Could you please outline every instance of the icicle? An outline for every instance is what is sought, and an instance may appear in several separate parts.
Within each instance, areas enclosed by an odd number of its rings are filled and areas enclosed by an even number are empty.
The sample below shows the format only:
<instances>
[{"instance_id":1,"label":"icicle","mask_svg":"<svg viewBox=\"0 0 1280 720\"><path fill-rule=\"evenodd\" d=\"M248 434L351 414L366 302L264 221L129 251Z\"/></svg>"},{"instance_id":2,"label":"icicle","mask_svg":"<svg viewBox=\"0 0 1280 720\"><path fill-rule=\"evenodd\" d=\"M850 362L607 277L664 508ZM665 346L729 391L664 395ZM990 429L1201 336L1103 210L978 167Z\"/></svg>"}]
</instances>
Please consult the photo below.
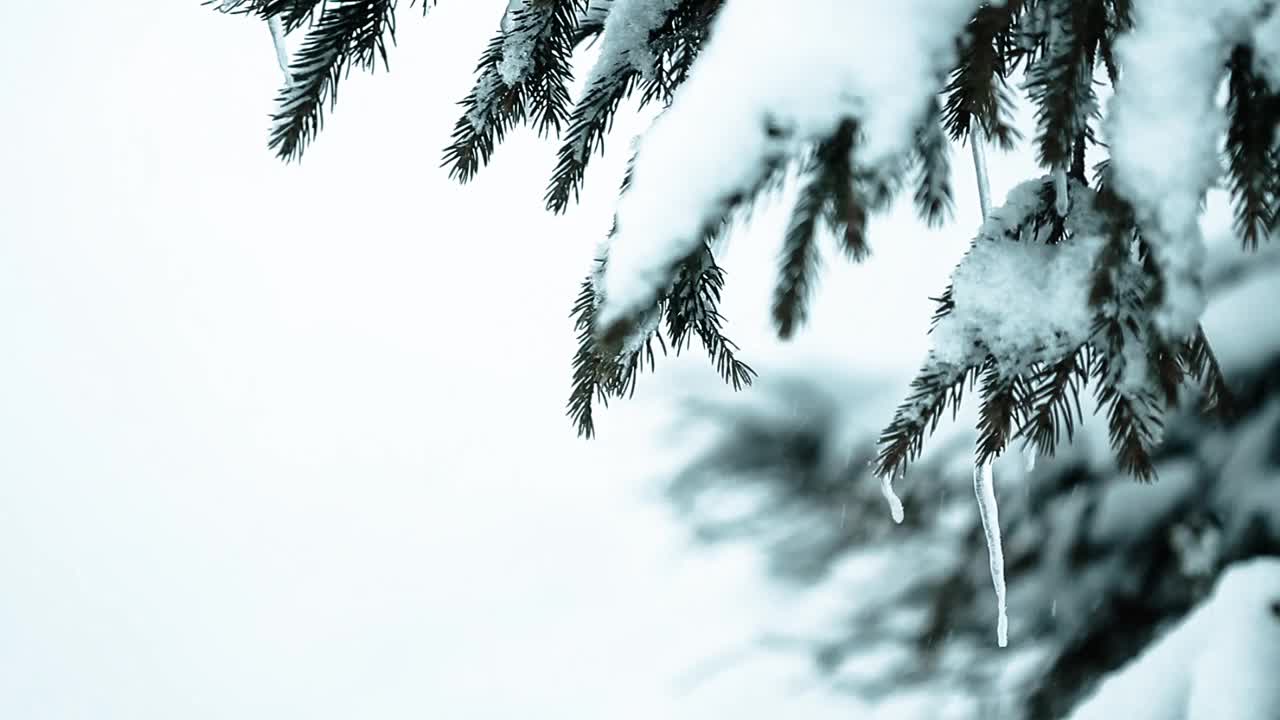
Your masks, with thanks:
<instances>
[{"instance_id":1,"label":"icicle","mask_svg":"<svg viewBox=\"0 0 1280 720\"><path fill-rule=\"evenodd\" d=\"M1054 172L1055 204L1055 208L1059 217L1066 217L1070 209L1070 199L1068 191L1068 182L1065 168L1059 166Z\"/></svg>"},{"instance_id":2,"label":"icicle","mask_svg":"<svg viewBox=\"0 0 1280 720\"><path fill-rule=\"evenodd\" d=\"M990 186L987 172L984 146L985 142L985 132L979 127L975 127L971 132L970 141L975 169L980 206L984 222L990 213Z\"/></svg>"},{"instance_id":3,"label":"icicle","mask_svg":"<svg viewBox=\"0 0 1280 720\"><path fill-rule=\"evenodd\" d=\"M1037 463L1038 455L1036 449L1032 446L1028 446L1024 451L1024 469L1027 474L1034 472Z\"/></svg>"},{"instance_id":4,"label":"icicle","mask_svg":"<svg viewBox=\"0 0 1280 720\"><path fill-rule=\"evenodd\" d=\"M886 474L881 477L881 491L889 506L892 518L895 523L901 524L904 519L904 509L901 501L894 491L892 485L892 474Z\"/></svg>"},{"instance_id":5,"label":"icicle","mask_svg":"<svg viewBox=\"0 0 1280 720\"><path fill-rule=\"evenodd\" d=\"M974 487L988 550L990 568L997 601L997 639L999 647L1007 647L1007 626L1006 589L1004 578L1004 564L997 505L990 461L974 466ZM990 214L990 190L984 151L985 135L979 126L971 129L971 143L980 203L984 222ZM1035 455L1029 455L1029 463L1033 461ZM1065 184L1065 173L1061 178ZM1064 190L1060 197L1066 196Z\"/></svg>"},{"instance_id":6,"label":"icicle","mask_svg":"<svg viewBox=\"0 0 1280 720\"><path fill-rule=\"evenodd\" d=\"M292 84L292 76L289 70L289 61L284 39L284 34L278 16L271 16L267 20L273 43L276 55L277 61L284 76L287 84Z\"/></svg>"},{"instance_id":7,"label":"icicle","mask_svg":"<svg viewBox=\"0 0 1280 720\"><path fill-rule=\"evenodd\" d=\"M1008 643L1008 625L1006 601L1006 589L1004 577L1004 563L998 513L998 509L990 461L974 466L974 487L988 550L990 570L997 600L997 639L999 647L1006 647Z\"/></svg>"}]
</instances>

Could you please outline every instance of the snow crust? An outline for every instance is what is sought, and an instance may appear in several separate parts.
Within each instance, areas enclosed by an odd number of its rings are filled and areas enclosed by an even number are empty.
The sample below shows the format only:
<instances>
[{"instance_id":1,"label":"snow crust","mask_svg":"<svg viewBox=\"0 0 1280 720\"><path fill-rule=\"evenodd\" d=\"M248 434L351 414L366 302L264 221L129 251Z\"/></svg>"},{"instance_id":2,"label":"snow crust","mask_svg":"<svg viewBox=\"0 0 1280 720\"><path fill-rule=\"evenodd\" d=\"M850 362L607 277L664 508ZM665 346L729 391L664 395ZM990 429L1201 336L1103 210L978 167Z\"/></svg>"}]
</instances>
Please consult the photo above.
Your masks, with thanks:
<instances>
[{"instance_id":1,"label":"snow crust","mask_svg":"<svg viewBox=\"0 0 1280 720\"><path fill-rule=\"evenodd\" d=\"M728 0L719 14L711 36L670 106L642 141L630 190L620 199L616 237L604 279L605 302L599 321L605 326L653 301L668 280L671 267L700 243L703 228L718 219L728 198L748 190L762 175L767 159L797 150L796 144L828 135L844 117L856 116L866 137L859 151L860 165L875 168L906 151L926 100L937 91L954 52L954 39L979 4L979 0L902 0L891 3L845 0ZM610 14L605 33L624 8L619 1Z\"/></svg>"},{"instance_id":2,"label":"snow crust","mask_svg":"<svg viewBox=\"0 0 1280 720\"><path fill-rule=\"evenodd\" d=\"M1259 10L1262 0L1134 0L1135 28L1116 40L1115 52L1123 71L1111 100L1106 124L1116 190L1134 205L1167 285L1165 301L1153 316L1158 330L1167 338L1180 338L1192 333L1205 304L1198 273L1205 254L1197 220L1202 197L1219 175L1218 140L1226 124L1224 110L1214 100L1232 44L1248 39L1249 21Z\"/></svg>"},{"instance_id":3,"label":"snow crust","mask_svg":"<svg viewBox=\"0 0 1280 720\"><path fill-rule=\"evenodd\" d=\"M1187 720L1271 720L1280 715L1280 683L1275 682L1280 666L1280 618L1273 607L1280 602L1280 558L1265 557L1236 564L1224 571L1209 599L1183 619L1139 657L1103 682L1095 693L1068 716L1068 720L1168 720L1175 717Z\"/></svg>"}]
</instances>

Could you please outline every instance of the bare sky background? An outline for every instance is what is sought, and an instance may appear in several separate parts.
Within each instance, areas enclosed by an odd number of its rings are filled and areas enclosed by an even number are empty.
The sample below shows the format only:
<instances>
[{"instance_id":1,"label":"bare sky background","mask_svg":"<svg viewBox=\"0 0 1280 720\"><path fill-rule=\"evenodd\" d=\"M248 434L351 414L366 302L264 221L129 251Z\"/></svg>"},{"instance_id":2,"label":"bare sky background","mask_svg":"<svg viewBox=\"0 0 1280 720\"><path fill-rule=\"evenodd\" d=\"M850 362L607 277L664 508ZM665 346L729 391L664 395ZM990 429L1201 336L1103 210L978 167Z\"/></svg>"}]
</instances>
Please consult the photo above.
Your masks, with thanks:
<instances>
[{"instance_id":1,"label":"bare sky background","mask_svg":"<svg viewBox=\"0 0 1280 720\"><path fill-rule=\"evenodd\" d=\"M761 664L691 692L679 693L675 680L703 659L747 642L778 599L760 580L750 552L689 553L687 538L648 496L662 463L646 433L661 424L662 378L645 379L645 396L608 414L597 442L577 441L563 412L574 340L567 311L612 211L627 139L641 123L620 122L610 155L591 172L581 207L558 219L541 210L542 188L554 162L554 146L519 132L472 185L459 188L437 166L477 57L506 5L499 0L444 1L425 20L404 6L390 74L355 75L342 85L339 107L301 165L284 166L266 150L267 113L280 78L264 24L218 15L192 1L101 3L50 0L7 7L8 38L0 50L0 469L0 718L32 718L561 718L847 717L850 707L793 684L804 664ZM831 262L811 334L781 350L768 339L766 294L786 213L768 210L729 247L727 314L747 357L765 364L826 355L902 379L923 355L930 302L977 226L968 158L956 156L958 219L945 233L927 233L905 210L873 226L871 264L850 270ZM996 196L1031 173L1029 157L994 163Z\"/></svg>"}]
</instances>

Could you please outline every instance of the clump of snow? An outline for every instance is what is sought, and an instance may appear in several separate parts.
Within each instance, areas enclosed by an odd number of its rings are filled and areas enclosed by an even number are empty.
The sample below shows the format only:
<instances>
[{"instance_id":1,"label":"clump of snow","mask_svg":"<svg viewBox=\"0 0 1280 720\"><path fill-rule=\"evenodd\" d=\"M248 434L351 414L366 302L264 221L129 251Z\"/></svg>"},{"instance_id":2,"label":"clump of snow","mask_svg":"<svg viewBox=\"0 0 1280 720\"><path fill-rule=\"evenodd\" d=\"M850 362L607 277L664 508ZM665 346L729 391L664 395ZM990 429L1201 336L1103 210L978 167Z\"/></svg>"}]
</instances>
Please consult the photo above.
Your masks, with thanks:
<instances>
[{"instance_id":1,"label":"clump of snow","mask_svg":"<svg viewBox=\"0 0 1280 720\"><path fill-rule=\"evenodd\" d=\"M990 570L997 602L997 642L1000 647L1006 647L1008 643L1008 624L1003 552L997 500L995 493L991 462L989 461L974 466L974 488L987 546Z\"/></svg>"},{"instance_id":2,"label":"clump of snow","mask_svg":"<svg viewBox=\"0 0 1280 720\"><path fill-rule=\"evenodd\" d=\"M629 192L621 198L618 209L618 232L605 278L606 305L599 321L606 327L654 299L677 261L697 247L704 227L719 218L728 199L753 187L770 157L796 150L793 142L811 141L831 133L843 117L856 117L865 136L859 152L861 165L875 168L908 150L926 100L937 90L953 55L955 39L979 4L978 0L902 0L890 3L851 2L847 0L728 0L719 14L711 36L670 106L642 141ZM618 2L608 18L606 33L624 7ZM767 132L768 125L783 132Z\"/></svg>"},{"instance_id":3,"label":"clump of snow","mask_svg":"<svg viewBox=\"0 0 1280 720\"><path fill-rule=\"evenodd\" d=\"M531 67L534 48L540 36L550 26L549 18L554 8L549 6L538 9L545 17L544 22L523 22L519 25L515 25L514 18L519 14L525 14L525 0L510 0L507 10L502 19L501 25L504 34L501 59L497 66L499 77L506 86L512 87L523 81Z\"/></svg>"},{"instance_id":4,"label":"clump of snow","mask_svg":"<svg viewBox=\"0 0 1280 720\"><path fill-rule=\"evenodd\" d=\"M618 96L634 72L645 78L653 78L657 61L648 44L650 34L664 23L667 15L676 5L676 0L616 0L601 6L589 5L580 21L602 16L605 22L601 51L585 82L583 96L575 110L575 121L589 127L597 123L605 113L610 112L611 99ZM584 131L569 141L573 149L572 156L578 163L585 163L592 134Z\"/></svg>"},{"instance_id":5,"label":"clump of snow","mask_svg":"<svg viewBox=\"0 0 1280 720\"><path fill-rule=\"evenodd\" d=\"M1219 175L1218 139L1225 127L1224 109L1214 100L1231 46L1248 38L1251 17L1259 11L1263 0L1135 0L1133 29L1116 41L1115 52L1123 70L1110 103L1107 130L1116 190L1134 205L1165 283L1165 302L1153 313L1157 329L1167 338L1183 338L1193 331L1205 304L1198 274L1205 254L1197 221L1202 197Z\"/></svg>"},{"instance_id":6,"label":"clump of snow","mask_svg":"<svg viewBox=\"0 0 1280 720\"><path fill-rule=\"evenodd\" d=\"M1272 720L1280 715L1280 683L1274 682L1280 667L1280 620L1274 607L1280 602L1280 558L1266 557L1239 563L1224 571L1210 597L1146 650L1142 655L1102 682L1097 691L1070 714L1067 720L1167 720L1174 717L1189 720Z\"/></svg>"},{"instance_id":7,"label":"clump of snow","mask_svg":"<svg viewBox=\"0 0 1280 720\"><path fill-rule=\"evenodd\" d=\"M588 78L586 86L588 90L604 78L614 75L628 67L646 78L652 78L656 60L649 46L650 34L663 25L668 14L678 4L678 0L615 0L607 11L600 54Z\"/></svg>"},{"instance_id":8,"label":"clump of snow","mask_svg":"<svg viewBox=\"0 0 1280 720\"><path fill-rule=\"evenodd\" d=\"M504 40L502 59L498 64L498 72L504 84L510 87L517 85L523 80L532 61L533 48L536 41L536 34L528 32L517 32L507 36Z\"/></svg>"},{"instance_id":9,"label":"clump of snow","mask_svg":"<svg viewBox=\"0 0 1280 720\"><path fill-rule=\"evenodd\" d=\"M1025 363L1041 359L1055 359L1088 340L1094 313L1087 302L1094 262L1105 242L1100 234L1101 222L1093 207L1092 198L1083 186L1072 184L1076 196L1066 220L1070 237L1054 246L1016 232L1029 215L1041 209L1043 180L1032 180L1013 188L1004 206L992 212L970 250L952 275L953 310L941 319L934 330L933 359L939 363L961 365L969 361L978 342L1001 363Z\"/></svg>"},{"instance_id":10,"label":"clump of snow","mask_svg":"<svg viewBox=\"0 0 1280 720\"><path fill-rule=\"evenodd\" d=\"M492 99L498 90L502 80L498 73L486 72L481 75L473 91L475 98L475 105L467 114L468 121L476 133L483 133L487 127L489 114L492 108Z\"/></svg>"}]
</instances>

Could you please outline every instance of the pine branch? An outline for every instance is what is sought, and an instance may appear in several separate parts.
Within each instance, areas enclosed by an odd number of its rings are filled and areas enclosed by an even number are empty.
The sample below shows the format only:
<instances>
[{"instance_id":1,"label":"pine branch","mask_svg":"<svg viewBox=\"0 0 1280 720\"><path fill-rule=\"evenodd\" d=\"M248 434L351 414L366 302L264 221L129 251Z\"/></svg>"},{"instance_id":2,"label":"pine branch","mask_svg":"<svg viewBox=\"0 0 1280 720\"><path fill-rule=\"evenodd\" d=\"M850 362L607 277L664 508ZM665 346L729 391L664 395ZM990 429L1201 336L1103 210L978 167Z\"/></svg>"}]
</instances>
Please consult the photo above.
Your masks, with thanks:
<instances>
[{"instance_id":1,"label":"pine branch","mask_svg":"<svg viewBox=\"0 0 1280 720\"><path fill-rule=\"evenodd\" d=\"M556 166L544 197L547 209L555 213L562 213L571 202L577 202L587 165L594 152L603 152L603 141L621 103L635 89L637 74L629 65L614 68L607 74L596 78L587 88L583 97L569 114L565 140L558 150Z\"/></svg>"},{"instance_id":2,"label":"pine branch","mask_svg":"<svg viewBox=\"0 0 1280 720\"><path fill-rule=\"evenodd\" d=\"M593 407L598 403L607 406L609 398L628 396L634 393L640 372L647 366L650 371L654 369L658 352L667 355L668 343L657 330L657 323L647 325L620 350L611 350L598 344L594 331L595 313L602 300L595 288L605 262L600 261L597 271L584 280L571 314L578 337L578 347L573 360L572 388L567 405L567 414L576 427L579 436L589 438L595 434ZM724 271L715 263L710 244L705 244L682 262L671 289L650 312L651 317L664 319L671 349L678 355L690 345L693 336L697 336L721 377L737 391L750 385L758 374L737 356L738 346L723 333L723 318L718 309L724 282Z\"/></svg>"},{"instance_id":3,"label":"pine branch","mask_svg":"<svg viewBox=\"0 0 1280 720\"><path fill-rule=\"evenodd\" d=\"M310 25L317 9L321 7L324 0L262 0L260 9L258 14L264 19L275 17L279 19L286 32L291 32L305 25Z\"/></svg>"},{"instance_id":4,"label":"pine branch","mask_svg":"<svg viewBox=\"0 0 1280 720\"><path fill-rule=\"evenodd\" d=\"M1097 209L1106 218L1108 238L1107 242L1095 261L1088 300L1090 306L1098 310L1108 310L1114 314L1119 299L1131 303L1139 301L1134 297L1146 289L1137 287L1145 278L1136 277L1130 258L1130 246L1139 237L1135 215L1131 205L1114 192L1109 182L1109 162L1103 162L1097 167L1095 180Z\"/></svg>"},{"instance_id":5,"label":"pine branch","mask_svg":"<svg viewBox=\"0 0 1280 720\"><path fill-rule=\"evenodd\" d=\"M772 306L772 316L779 338L788 340L807 319L807 307L819 269L820 257L816 241L818 220L825 200L818 183L812 179L801 189L785 235Z\"/></svg>"},{"instance_id":6,"label":"pine branch","mask_svg":"<svg viewBox=\"0 0 1280 720\"><path fill-rule=\"evenodd\" d=\"M215 11L223 14L246 15L250 14L261 16L262 8L269 0L202 0L201 5L212 6Z\"/></svg>"},{"instance_id":7,"label":"pine branch","mask_svg":"<svg viewBox=\"0 0 1280 720\"><path fill-rule=\"evenodd\" d=\"M692 334L696 334L720 376L736 390L752 384L757 372L736 357L738 346L723 334L723 318L718 309L724 285L724 271L715 262L710 243L704 243L682 266L671 291L665 300L667 328L672 345L678 354L684 348Z\"/></svg>"},{"instance_id":8,"label":"pine branch","mask_svg":"<svg viewBox=\"0 0 1280 720\"><path fill-rule=\"evenodd\" d=\"M1152 455L1162 436L1162 405L1156 389L1166 392L1165 405L1170 404L1168 382L1163 383L1157 374L1168 365L1159 358L1160 349L1153 346L1158 335L1152 327L1145 303L1148 295L1132 273L1132 263L1127 267L1116 266L1109 274L1110 281L1095 282L1094 293L1110 292L1100 299L1091 342L1096 350L1090 374L1094 380L1099 408L1106 407L1111 445L1121 469L1143 482L1155 480ZM1115 254L1104 251L1100 257L1101 262L1115 263ZM1120 245L1113 241L1109 247Z\"/></svg>"},{"instance_id":9,"label":"pine branch","mask_svg":"<svg viewBox=\"0 0 1280 720\"><path fill-rule=\"evenodd\" d=\"M1181 359L1181 348L1173 349L1157 343L1154 348L1149 349L1148 354L1151 365L1153 385L1158 398L1163 401L1164 410L1174 410L1178 405L1179 390L1188 377Z\"/></svg>"},{"instance_id":10,"label":"pine branch","mask_svg":"<svg viewBox=\"0 0 1280 720\"><path fill-rule=\"evenodd\" d=\"M650 331L636 342L633 349L611 354L604 352L597 346L593 329L596 310L601 302L595 290L596 279L603 266L603 261L599 261L600 268L584 280L580 287L580 292L571 312L579 346L573 360L572 388L567 405L567 414L576 427L579 437L591 438L595 435L594 416L594 403L598 402L606 407L611 397L629 396L634 393L639 373L647 366L652 373L656 363L655 340L662 355L668 350L660 335Z\"/></svg>"},{"instance_id":11,"label":"pine branch","mask_svg":"<svg viewBox=\"0 0 1280 720\"><path fill-rule=\"evenodd\" d=\"M975 465L982 465L998 457L1005 449L1016 428L1022 425L1027 413L1029 389L1021 374L1004 370L994 358L988 358L981 368L981 401L977 425L978 437L975 459Z\"/></svg>"},{"instance_id":12,"label":"pine branch","mask_svg":"<svg viewBox=\"0 0 1280 720\"><path fill-rule=\"evenodd\" d=\"M582 283L578 297L571 312L579 345L572 362L572 388L567 406L567 414L576 427L579 437L592 438L595 433L593 410L593 402L608 403L608 393L603 379L609 376L609 368L594 346L593 324L596 304L596 298L590 274Z\"/></svg>"},{"instance_id":13,"label":"pine branch","mask_svg":"<svg viewBox=\"0 0 1280 720\"><path fill-rule=\"evenodd\" d=\"M1152 455L1162 436L1163 426L1157 400L1145 392L1125 392L1112 383L1099 382L1096 395L1099 405L1106 407L1110 440L1119 468L1141 482L1154 482L1157 478Z\"/></svg>"},{"instance_id":14,"label":"pine branch","mask_svg":"<svg viewBox=\"0 0 1280 720\"><path fill-rule=\"evenodd\" d=\"M1131 29L1133 22L1132 5L1131 0L1109 0L1107 7L1105 31L1098 47L1098 56L1106 70L1109 81L1113 87L1117 84L1119 77L1119 67L1114 55L1114 43L1117 37Z\"/></svg>"},{"instance_id":15,"label":"pine branch","mask_svg":"<svg viewBox=\"0 0 1280 720\"><path fill-rule=\"evenodd\" d=\"M1216 416L1222 420L1231 420L1235 418L1237 404L1202 327L1198 327L1195 335L1184 344L1180 357L1188 376L1196 379L1201 383L1203 391L1203 412Z\"/></svg>"},{"instance_id":16,"label":"pine branch","mask_svg":"<svg viewBox=\"0 0 1280 720\"><path fill-rule=\"evenodd\" d=\"M1129 252L1136 232L1130 208L1118 197L1102 196L1073 178L1074 213L1070 223L1053 209L1053 184L1047 177L1018 186L1004 207L994 211L976 242L1041 242L1052 245L1070 240L1068 227L1106 234L1110 239L1095 259L1088 302L1094 313L1093 328L1070 342L1060 331L1052 341L999 356L992 355L986 337L976 335L964 355L943 365L933 353L912 385L912 393L881 437L878 470L883 474L900 472L920 453L924 437L932 431L948 403L958 403L963 377L980 377L982 400L979 413L977 463L986 463L1003 452L1011 438L1019 438L1042 454L1053 454L1063 433L1070 440L1081 417L1079 392L1091 377L1095 378L1101 404L1107 407L1112 443L1124 468L1142 480L1152 478L1151 457L1162 431L1162 414L1177 403L1179 386L1187 379L1185 351L1174 352L1160 344L1148 312L1152 271L1149 262L1136 261ZM957 310L952 286L939 299L934 326ZM1191 361L1203 365L1203 358L1195 357Z\"/></svg>"},{"instance_id":17,"label":"pine branch","mask_svg":"<svg viewBox=\"0 0 1280 720\"><path fill-rule=\"evenodd\" d=\"M1073 156L1073 144L1079 136L1093 142L1090 122L1099 116L1096 94L1093 89L1093 74L1098 48L1107 29L1105 0L1044 0L1049 3L1050 21L1053 25L1046 53L1029 67L1027 75L1027 94L1037 106L1038 130L1036 140L1039 162L1047 168L1065 168L1071 164Z\"/></svg>"},{"instance_id":18,"label":"pine branch","mask_svg":"<svg viewBox=\"0 0 1280 720\"><path fill-rule=\"evenodd\" d=\"M941 118L951 138L959 142L967 141L973 128L981 128L990 139L1003 149L1011 149L1020 137L1011 120L1014 101L1006 82L1010 68L1007 61L1014 22L1023 9L1023 0L1009 0L999 4L983 4L968 25L967 41L959 56L959 60L943 93L946 97Z\"/></svg>"},{"instance_id":19,"label":"pine branch","mask_svg":"<svg viewBox=\"0 0 1280 720\"><path fill-rule=\"evenodd\" d=\"M671 102L675 91L687 78L690 70L711 30L712 22L725 0L681 0L650 40L649 47L655 59L651 76L644 77L640 102L641 108L653 101L659 101L665 106Z\"/></svg>"},{"instance_id":20,"label":"pine branch","mask_svg":"<svg viewBox=\"0 0 1280 720\"><path fill-rule=\"evenodd\" d=\"M926 436L933 433L949 407L955 416L963 397L965 383L973 384L977 377L979 365L974 363L958 364L938 363L931 354L920 371L911 383L908 397L897 409L891 422L881 434L878 442L879 448L876 460L876 474L882 477L898 477L904 473L908 465L920 456Z\"/></svg>"},{"instance_id":21,"label":"pine branch","mask_svg":"<svg viewBox=\"0 0 1280 720\"><path fill-rule=\"evenodd\" d=\"M676 86L682 83L708 31L711 20L721 3L704 0L684 0L669 11L662 24L650 33L646 46L653 61L652 66L641 69L619 57L602 57L593 69L582 97L568 115L566 136L557 153L557 162L544 197L547 209L559 214L578 199L587 166L593 155L603 151L603 142L622 102L640 85L645 86L641 98L641 106L655 99L669 100Z\"/></svg>"},{"instance_id":22,"label":"pine branch","mask_svg":"<svg viewBox=\"0 0 1280 720\"><path fill-rule=\"evenodd\" d=\"M777 184L779 175L786 168L787 158L783 156L771 156L764 159L752 186L723 198L719 204L719 211L705 222L698 233L704 245L710 246L731 224L738 213L749 212L760 195ZM630 312L615 319L608 325L596 326L597 340L601 348L616 349L633 332L643 313L639 308L633 308ZM700 251L696 249L693 254L673 263L663 275L673 282L677 279L681 265ZM658 293L655 302L661 299L664 293Z\"/></svg>"},{"instance_id":23,"label":"pine branch","mask_svg":"<svg viewBox=\"0 0 1280 720\"><path fill-rule=\"evenodd\" d=\"M1043 364L1028 381L1030 391L1027 397L1028 411L1027 418L1015 435L1015 439L1022 438L1024 447L1031 447L1038 455L1051 456L1055 454L1059 442L1064 433L1068 444L1073 440L1076 425L1084 421L1078 395L1088 380L1090 362L1088 346L1080 346L1056 362Z\"/></svg>"},{"instance_id":24,"label":"pine branch","mask_svg":"<svg viewBox=\"0 0 1280 720\"><path fill-rule=\"evenodd\" d=\"M575 29L579 13L586 9L585 0L531 0L510 15L510 30L500 33L490 41L476 69L477 81L470 93L459 103L465 112L455 124L450 145L445 150L441 166L448 166L450 177L466 183L489 161L496 147L515 126L530 121L540 135L557 134L568 119L571 100L567 86L572 80L571 60L575 43Z\"/></svg>"},{"instance_id":25,"label":"pine branch","mask_svg":"<svg viewBox=\"0 0 1280 720\"><path fill-rule=\"evenodd\" d=\"M954 212L954 197L951 184L950 149L941 122L941 109L936 99L930 103L930 110L916 134L914 151L917 164L916 189L914 198L917 214L929 227L939 227L951 218Z\"/></svg>"},{"instance_id":26,"label":"pine branch","mask_svg":"<svg viewBox=\"0 0 1280 720\"><path fill-rule=\"evenodd\" d=\"M837 235L841 249L851 260L860 261L870 253L865 238L867 210L856 190L852 156L856 125L852 120L845 120L831 136L818 144L806 169L808 174L800 190L784 240L772 309L774 323L780 338L787 339L805 322L809 297L816 280L820 258L816 240L820 217L825 220Z\"/></svg>"},{"instance_id":27,"label":"pine branch","mask_svg":"<svg viewBox=\"0 0 1280 720\"><path fill-rule=\"evenodd\" d=\"M1277 222L1276 212L1277 198L1280 193L1280 165L1277 161L1274 139L1277 125L1280 120L1280 97L1269 91L1264 80L1253 72L1253 49L1243 45L1234 49L1230 60L1228 113L1230 120L1226 140L1229 182L1235 206L1235 229L1247 249L1256 249L1261 239L1269 239L1270 228Z\"/></svg>"},{"instance_id":28,"label":"pine branch","mask_svg":"<svg viewBox=\"0 0 1280 720\"><path fill-rule=\"evenodd\" d=\"M857 123L847 119L840 124L832 135L818 144L813 157L811 186L833 230L839 236L841 249L853 260L858 261L870 254L865 239L867 208L856 189L858 183L853 164L853 154Z\"/></svg>"},{"instance_id":29,"label":"pine branch","mask_svg":"<svg viewBox=\"0 0 1280 720\"><path fill-rule=\"evenodd\" d=\"M1030 217L1031 237L1050 245L1058 245L1066 239L1067 233L1065 218L1056 212L1056 192L1052 178L1046 178L1040 189L1040 201L1036 210Z\"/></svg>"},{"instance_id":30,"label":"pine branch","mask_svg":"<svg viewBox=\"0 0 1280 720\"><path fill-rule=\"evenodd\" d=\"M320 17L306 35L289 67L290 80L278 95L269 144L283 160L297 160L322 126L325 104L331 110L336 105L338 80L346 76L352 65L371 72L379 58L386 67L386 39L394 40L394 18L395 0L328 0Z\"/></svg>"}]
</instances>

